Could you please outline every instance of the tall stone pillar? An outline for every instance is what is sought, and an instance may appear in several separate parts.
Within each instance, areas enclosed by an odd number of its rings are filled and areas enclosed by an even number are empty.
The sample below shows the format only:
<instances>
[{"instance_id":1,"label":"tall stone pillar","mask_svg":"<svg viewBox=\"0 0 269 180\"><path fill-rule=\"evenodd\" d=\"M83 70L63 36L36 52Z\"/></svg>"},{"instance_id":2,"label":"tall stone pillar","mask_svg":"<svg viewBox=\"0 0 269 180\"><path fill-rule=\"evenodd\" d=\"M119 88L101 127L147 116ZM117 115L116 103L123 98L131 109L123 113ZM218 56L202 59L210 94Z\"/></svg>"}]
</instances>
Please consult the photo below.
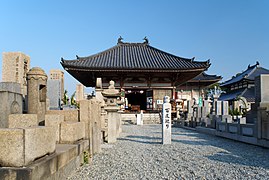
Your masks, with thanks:
<instances>
[{"instance_id":1,"label":"tall stone pillar","mask_svg":"<svg viewBox=\"0 0 269 180\"><path fill-rule=\"evenodd\" d=\"M38 119L39 123L45 120L46 107L46 103L47 83L47 76L44 71L41 68L37 67L33 67L27 74L27 88L28 108L28 114L37 114Z\"/></svg>"},{"instance_id":2,"label":"tall stone pillar","mask_svg":"<svg viewBox=\"0 0 269 180\"><path fill-rule=\"evenodd\" d=\"M171 107L170 100L169 96L165 96L164 98L164 102L162 108L162 144L171 144Z\"/></svg>"},{"instance_id":3,"label":"tall stone pillar","mask_svg":"<svg viewBox=\"0 0 269 180\"><path fill-rule=\"evenodd\" d=\"M109 85L110 84L108 89L103 90L102 94L105 98L106 104L105 110L107 111L108 125L107 123L108 134L108 138L107 136L108 143L112 143L116 142L117 137L119 134L119 126L118 121L120 121L120 117L118 112L120 109L119 105L118 107L117 104L117 98L120 97L120 93L118 89L117 91L114 86L114 81L110 81Z\"/></svg>"}]
</instances>

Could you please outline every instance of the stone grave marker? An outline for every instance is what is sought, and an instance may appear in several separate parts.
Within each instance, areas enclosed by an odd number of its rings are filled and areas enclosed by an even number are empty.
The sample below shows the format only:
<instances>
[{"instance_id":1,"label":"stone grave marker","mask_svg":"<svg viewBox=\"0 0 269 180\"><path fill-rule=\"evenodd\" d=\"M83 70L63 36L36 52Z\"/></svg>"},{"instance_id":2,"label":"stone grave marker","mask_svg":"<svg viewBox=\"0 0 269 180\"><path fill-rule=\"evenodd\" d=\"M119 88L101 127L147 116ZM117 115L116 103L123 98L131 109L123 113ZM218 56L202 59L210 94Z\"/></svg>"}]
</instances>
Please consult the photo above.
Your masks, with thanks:
<instances>
[{"instance_id":1,"label":"stone grave marker","mask_svg":"<svg viewBox=\"0 0 269 180\"><path fill-rule=\"evenodd\" d=\"M169 96L165 96L164 98L164 102L162 108L162 144L171 144L171 105L169 101L170 101L170 100Z\"/></svg>"}]
</instances>

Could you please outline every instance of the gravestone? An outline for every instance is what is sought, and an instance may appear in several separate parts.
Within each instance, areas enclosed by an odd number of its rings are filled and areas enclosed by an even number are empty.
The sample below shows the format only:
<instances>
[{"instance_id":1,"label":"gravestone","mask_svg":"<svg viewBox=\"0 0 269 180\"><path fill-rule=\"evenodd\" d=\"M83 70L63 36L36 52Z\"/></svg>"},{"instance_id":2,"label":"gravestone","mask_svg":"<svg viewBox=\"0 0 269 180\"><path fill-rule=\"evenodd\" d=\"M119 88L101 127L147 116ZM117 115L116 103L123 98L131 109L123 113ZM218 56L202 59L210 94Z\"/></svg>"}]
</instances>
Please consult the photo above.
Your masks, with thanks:
<instances>
[{"instance_id":1,"label":"gravestone","mask_svg":"<svg viewBox=\"0 0 269 180\"><path fill-rule=\"evenodd\" d=\"M169 96L165 96L164 98L164 102L162 108L162 144L171 144L171 107L170 100Z\"/></svg>"},{"instance_id":2,"label":"gravestone","mask_svg":"<svg viewBox=\"0 0 269 180\"><path fill-rule=\"evenodd\" d=\"M47 96L49 100L49 103L47 103L48 109L53 110L60 110L61 108L61 96L62 98L61 91L61 80L57 79L49 79L47 82Z\"/></svg>"},{"instance_id":3,"label":"gravestone","mask_svg":"<svg viewBox=\"0 0 269 180\"><path fill-rule=\"evenodd\" d=\"M217 101L213 102L215 103L215 115L222 115L222 108L221 103L222 105L221 101Z\"/></svg>"},{"instance_id":4,"label":"gravestone","mask_svg":"<svg viewBox=\"0 0 269 180\"><path fill-rule=\"evenodd\" d=\"M222 115L229 115L229 106L228 101L222 101Z\"/></svg>"},{"instance_id":5,"label":"gravestone","mask_svg":"<svg viewBox=\"0 0 269 180\"><path fill-rule=\"evenodd\" d=\"M44 71L44 70L38 67L33 67L27 74L27 84L28 104L28 113L31 114L37 114L39 123L45 121L46 106L46 102L47 96L46 98L47 88L47 76Z\"/></svg>"},{"instance_id":6,"label":"gravestone","mask_svg":"<svg viewBox=\"0 0 269 180\"><path fill-rule=\"evenodd\" d=\"M23 97L21 91L20 85L19 83L11 82L1 82L0 85L0 97L1 101L0 106L0 128L7 128L8 126L8 118L10 114L22 114L23 110Z\"/></svg>"}]
</instances>

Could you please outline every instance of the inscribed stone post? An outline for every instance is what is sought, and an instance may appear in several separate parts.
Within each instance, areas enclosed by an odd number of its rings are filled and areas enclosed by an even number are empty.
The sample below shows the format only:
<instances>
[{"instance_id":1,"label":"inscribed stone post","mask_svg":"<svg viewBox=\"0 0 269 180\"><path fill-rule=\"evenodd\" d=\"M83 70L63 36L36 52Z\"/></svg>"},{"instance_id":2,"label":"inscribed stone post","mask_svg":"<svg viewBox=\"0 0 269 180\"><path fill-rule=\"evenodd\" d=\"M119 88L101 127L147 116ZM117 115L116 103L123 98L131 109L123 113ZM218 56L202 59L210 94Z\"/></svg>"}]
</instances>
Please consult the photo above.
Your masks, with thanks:
<instances>
[{"instance_id":1,"label":"inscribed stone post","mask_svg":"<svg viewBox=\"0 0 269 180\"><path fill-rule=\"evenodd\" d=\"M229 115L229 106L228 101L222 101L222 115Z\"/></svg>"},{"instance_id":2,"label":"inscribed stone post","mask_svg":"<svg viewBox=\"0 0 269 180\"><path fill-rule=\"evenodd\" d=\"M164 99L164 103L162 107L162 144L171 144L171 105L169 101L170 101L170 100L169 96L165 96Z\"/></svg>"},{"instance_id":3,"label":"inscribed stone post","mask_svg":"<svg viewBox=\"0 0 269 180\"><path fill-rule=\"evenodd\" d=\"M94 154L97 153L101 152L101 108L100 104L101 102L95 99L91 99L93 100L90 100L91 104L90 113L90 119L92 126L92 138L93 152Z\"/></svg>"},{"instance_id":4,"label":"inscribed stone post","mask_svg":"<svg viewBox=\"0 0 269 180\"><path fill-rule=\"evenodd\" d=\"M222 114L221 101L215 101L215 115L221 115Z\"/></svg>"}]
</instances>

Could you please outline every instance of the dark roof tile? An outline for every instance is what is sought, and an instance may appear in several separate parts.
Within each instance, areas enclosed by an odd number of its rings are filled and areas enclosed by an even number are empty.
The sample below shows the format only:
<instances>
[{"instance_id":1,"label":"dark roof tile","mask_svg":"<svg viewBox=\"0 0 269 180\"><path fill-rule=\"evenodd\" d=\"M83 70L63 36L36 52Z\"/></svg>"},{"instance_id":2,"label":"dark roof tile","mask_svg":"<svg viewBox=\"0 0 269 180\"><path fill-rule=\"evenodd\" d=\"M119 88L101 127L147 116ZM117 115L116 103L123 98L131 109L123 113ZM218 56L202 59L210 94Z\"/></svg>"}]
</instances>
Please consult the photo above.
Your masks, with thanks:
<instances>
[{"instance_id":1,"label":"dark roof tile","mask_svg":"<svg viewBox=\"0 0 269 180\"><path fill-rule=\"evenodd\" d=\"M62 64L64 68L75 68L91 70L95 70L99 69L106 70L158 70L174 71L202 69L207 69L210 65L209 61L200 62L194 61L190 59L179 57L165 52L155 48L145 43L118 43L117 45L111 48L97 54L86 57L79 57L75 60L62 60L61 64Z\"/></svg>"}]
</instances>

